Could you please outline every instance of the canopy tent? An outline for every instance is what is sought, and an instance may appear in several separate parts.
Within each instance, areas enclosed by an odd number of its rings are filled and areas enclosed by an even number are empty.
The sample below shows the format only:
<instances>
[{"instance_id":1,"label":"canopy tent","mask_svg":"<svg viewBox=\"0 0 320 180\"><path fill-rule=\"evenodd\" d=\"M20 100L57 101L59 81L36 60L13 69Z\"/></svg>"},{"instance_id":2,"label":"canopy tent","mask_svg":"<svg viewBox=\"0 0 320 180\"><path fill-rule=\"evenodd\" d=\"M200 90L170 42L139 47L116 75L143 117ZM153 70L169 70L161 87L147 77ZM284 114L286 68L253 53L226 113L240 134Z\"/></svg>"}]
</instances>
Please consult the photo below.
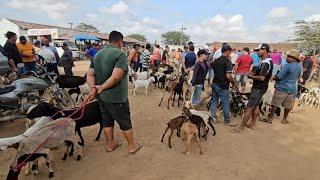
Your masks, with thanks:
<instances>
[{"instance_id":1,"label":"canopy tent","mask_svg":"<svg viewBox=\"0 0 320 180\"><path fill-rule=\"evenodd\" d=\"M99 41L101 40L96 37L97 36L84 34L78 34L80 35L75 35L75 40L77 41L92 40Z\"/></svg>"}]
</instances>

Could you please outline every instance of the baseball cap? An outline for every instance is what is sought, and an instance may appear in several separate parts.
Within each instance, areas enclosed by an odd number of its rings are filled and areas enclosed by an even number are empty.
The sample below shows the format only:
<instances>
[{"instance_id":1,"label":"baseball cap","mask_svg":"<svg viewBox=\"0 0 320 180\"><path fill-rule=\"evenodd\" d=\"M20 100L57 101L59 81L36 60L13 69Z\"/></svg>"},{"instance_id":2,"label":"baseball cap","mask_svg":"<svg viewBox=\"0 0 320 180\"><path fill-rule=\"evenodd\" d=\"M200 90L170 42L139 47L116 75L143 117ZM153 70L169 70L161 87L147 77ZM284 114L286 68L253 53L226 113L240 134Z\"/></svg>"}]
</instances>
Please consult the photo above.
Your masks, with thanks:
<instances>
[{"instance_id":1,"label":"baseball cap","mask_svg":"<svg viewBox=\"0 0 320 180\"><path fill-rule=\"evenodd\" d=\"M230 45L226 44L227 45L222 46L221 51L223 53L227 51L231 51L232 49Z\"/></svg>"},{"instance_id":2,"label":"baseball cap","mask_svg":"<svg viewBox=\"0 0 320 180\"><path fill-rule=\"evenodd\" d=\"M203 54L208 54L208 52L204 49L202 49L197 52L197 56L199 56Z\"/></svg>"},{"instance_id":3,"label":"baseball cap","mask_svg":"<svg viewBox=\"0 0 320 180\"><path fill-rule=\"evenodd\" d=\"M260 45L255 49L266 49L268 53L269 51L270 53L270 48L269 44L263 43L262 44L258 44Z\"/></svg>"},{"instance_id":4,"label":"baseball cap","mask_svg":"<svg viewBox=\"0 0 320 180\"><path fill-rule=\"evenodd\" d=\"M244 47L243 50L249 53L250 53L250 49L248 47Z\"/></svg>"}]
</instances>

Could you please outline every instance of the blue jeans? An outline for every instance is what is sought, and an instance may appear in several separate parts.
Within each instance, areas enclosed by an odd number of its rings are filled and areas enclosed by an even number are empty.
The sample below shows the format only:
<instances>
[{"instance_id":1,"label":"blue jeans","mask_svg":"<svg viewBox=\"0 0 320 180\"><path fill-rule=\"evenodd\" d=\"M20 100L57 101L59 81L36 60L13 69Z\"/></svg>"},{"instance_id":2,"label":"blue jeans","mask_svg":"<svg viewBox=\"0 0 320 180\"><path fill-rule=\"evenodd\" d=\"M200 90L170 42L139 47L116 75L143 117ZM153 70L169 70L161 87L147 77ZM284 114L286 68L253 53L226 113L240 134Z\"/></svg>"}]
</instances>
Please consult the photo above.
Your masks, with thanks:
<instances>
[{"instance_id":1,"label":"blue jeans","mask_svg":"<svg viewBox=\"0 0 320 180\"><path fill-rule=\"evenodd\" d=\"M222 104L223 110L224 120L226 123L230 123L231 119L230 114L230 106L229 93L229 89L223 89L219 87L219 86L214 83L212 83L212 99L211 110L211 114L213 118L217 118L216 113L219 97L220 99Z\"/></svg>"},{"instance_id":2,"label":"blue jeans","mask_svg":"<svg viewBox=\"0 0 320 180\"><path fill-rule=\"evenodd\" d=\"M200 104L201 98L201 94L203 87L203 85L196 85L195 88L192 99L192 104L197 106L198 105Z\"/></svg>"},{"instance_id":3,"label":"blue jeans","mask_svg":"<svg viewBox=\"0 0 320 180\"><path fill-rule=\"evenodd\" d=\"M27 73L32 71L36 71L36 62L27 62L29 63L24 63L25 68Z\"/></svg>"}]
</instances>

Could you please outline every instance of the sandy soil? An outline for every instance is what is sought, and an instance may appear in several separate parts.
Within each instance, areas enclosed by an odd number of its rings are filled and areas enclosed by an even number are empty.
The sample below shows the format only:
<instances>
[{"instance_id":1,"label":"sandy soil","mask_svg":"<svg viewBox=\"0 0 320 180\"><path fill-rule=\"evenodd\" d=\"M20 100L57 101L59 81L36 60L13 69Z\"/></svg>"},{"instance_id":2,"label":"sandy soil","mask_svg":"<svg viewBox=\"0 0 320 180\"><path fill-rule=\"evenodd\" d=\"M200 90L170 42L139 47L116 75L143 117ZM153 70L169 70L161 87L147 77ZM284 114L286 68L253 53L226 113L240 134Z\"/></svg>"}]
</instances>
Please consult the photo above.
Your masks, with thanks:
<instances>
[{"instance_id":1,"label":"sandy soil","mask_svg":"<svg viewBox=\"0 0 320 180\"><path fill-rule=\"evenodd\" d=\"M127 155L127 147L126 142L114 152L108 154L105 150L105 137L96 143L94 139L98 131L98 125L82 129L86 142L83 159L78 162L71 158L66 161L60 160L62 153L62 148L53 152L53 164L55 172L55 179L77 179L81 180L90 179L181 179L212 179L227 180L231 179L244 180L280 180L284 179L297 180L319 180L320 173L319 169L320 163L320 111L310 108L297 109L290 117L291 123L287 125L281 124L279 119L275 119L272 125L259 122L257 130L246 130L241 134L233 134L229 132L229 128L220 123L216 124L217 136L209 136L207 141L201 140L204 148L204 155L200 155L197 148L193 143L190 155L181 154L185 147L182 141L174 135L172 140L173 148L169 150L166 138L164 144L159 141L169 119L178 116L181 112L181 107L167 110L164 103L161 107L157 107L162 94L161 90L156 89L148 96L143 95L143 90L138 91L137 97L130 96L131 113L135 134L135 138L143 144L143 148L135 155ZM11 123L0 124L0 137L5 137L15 135L24 131L24 120ZM8 169L10 161L14 153L12 149L0 153L0 179L4 178ZM37 179L47 179L47 169L42 163ZM82 75L87 68L86 62L79 62L77 67ZM115 131L115 139L125 141L117 125ZM21 179L30 179L30 176L20 175Z\"/></svg>"}]
</instances>

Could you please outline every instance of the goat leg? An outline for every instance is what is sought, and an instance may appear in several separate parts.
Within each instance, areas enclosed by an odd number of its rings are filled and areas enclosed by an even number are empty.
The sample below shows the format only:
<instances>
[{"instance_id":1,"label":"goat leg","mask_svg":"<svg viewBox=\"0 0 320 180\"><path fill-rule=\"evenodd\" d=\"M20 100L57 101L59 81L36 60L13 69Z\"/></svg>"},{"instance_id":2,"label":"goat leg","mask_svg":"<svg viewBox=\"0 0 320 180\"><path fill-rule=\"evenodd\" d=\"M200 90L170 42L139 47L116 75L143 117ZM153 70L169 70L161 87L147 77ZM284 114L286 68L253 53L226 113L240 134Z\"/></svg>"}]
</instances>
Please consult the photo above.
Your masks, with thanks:
<instances>
[{"instance_id":1,"label":"goat leg","mask_svg":"<svg viewBox=\"0 0 320 180\"><path fill-rule=\"evenodd\" d=\"M184 152L183 153L183 154L187 154L188 156L189 152L189 148L191 144L191 141L193 136L191 134L187 134L186 148Z\"/></svg>"},{"instance_id":2,"label":"goat leg","mask_svg":"<svg viewBox=\"0 0 320 180\"><path fill-rule=\"evenodd\" d=\"M200 153L201 154L203 154L203 151L201 145L200 140L196 134L194 136L196 139L196 141L199 147ZM198 131L198 133L199 133L199 132Z\"/></svg>"},{"instance_id":3,"label":"goat leg","mask_svg":"<svg viewBox=\"0 0 320 180\"><path fill-rule=\"evenodd\" d=\"M161 137L161 142L163 142L164 137L167 132L169 128L169 125L168 125L164 133L163 134L162 139Z\"/></svg>"},{"instance_id":4,"label":"goat leg","mask_svg":"<svg viewBox=\"0 0 320 180\"><path fill-rule=\"evenodd\" d=\"M99 122L100 126L100 128L96 138L95 139L97 142L99 140L103 129L102 122Z\"/></svg>"},{"instance_id":5,"label":"goat leg","mask_svg":"<svg viewBox=\"0 0 320 180\"><path fill-rule=\"evenodd\" d=\"M168 142L169 148L172 148L171 143L171 138L174 132L174 130L170 128L171 131L169 137L168 138Z\"/></svg>"},{"instance_id":6,"label":"goat leg","mask_svg":"<svg viewBox=\"0 0 320 180\"><path fill-rule=\"evenodd\" d=\"M177 137L180 137L180 128L181 127L177 128L176 132L177 130Z\"/></svg>"},{"instance_id":7,"label":"goat leg","mask_svg":"<svg viewBox=\"0 0 320 180\"><path fill-rule=\"evenodd\" d=\"M213 136L217 135L216 134L216 131L211 121L209 119L208 123L211 128L212 128L213 132Z\"/></svg>"},{"instance_id":8,"label":"goat leg","mask_svg":"<svg viewBox=\"0 0 320 180\"><path fill-rule=\"evenodd\" d=\"M160 107L164 97L166 92L166 90L165 90L163 95L160 101L159 106Z\"/></svg>"},{"instance_id":9,"label":"goat leg","mask_svg":"<svg viewBox=\"0 0 320 180\"><path fill-rule=\"evenodd\" d=\"M81 146L84 146L84 139L83 139L80 127L77 126L76 129L76 131L80 139L80 142L77 143Z\"/></svg>"},{"instance_id":10,"label":"goat leg","mask_svg":"<svg viewBox=\"0 0 320 180\"><path fill-rule=\"evenodd\" d=\"M48 154L45 158L47 167L48 167L49 174L48 177L50 178L54 177L54 171L52 167L49 155Z\"/></svg>"},{"instance_id":11,"label":"goat leg","mask_svg":"<svg viewBox=\"0 0 320 180\"><path fill-rule=\"evenodd\" d=\"M172 103L172 107L174 107L174 104L176 93L175 91L173 96Z\"/></svg>"},{"instance_id":12,"label":"goat leg","mask_svg":"<svg viewBox=\"0 0 320 180\"><path fill-rule=\"evenodd\" d=\"M65 141L65 150L62 160L66 160L67 158L70 147L70 142L69 141Z\"/></svg>"}]
</instances>

